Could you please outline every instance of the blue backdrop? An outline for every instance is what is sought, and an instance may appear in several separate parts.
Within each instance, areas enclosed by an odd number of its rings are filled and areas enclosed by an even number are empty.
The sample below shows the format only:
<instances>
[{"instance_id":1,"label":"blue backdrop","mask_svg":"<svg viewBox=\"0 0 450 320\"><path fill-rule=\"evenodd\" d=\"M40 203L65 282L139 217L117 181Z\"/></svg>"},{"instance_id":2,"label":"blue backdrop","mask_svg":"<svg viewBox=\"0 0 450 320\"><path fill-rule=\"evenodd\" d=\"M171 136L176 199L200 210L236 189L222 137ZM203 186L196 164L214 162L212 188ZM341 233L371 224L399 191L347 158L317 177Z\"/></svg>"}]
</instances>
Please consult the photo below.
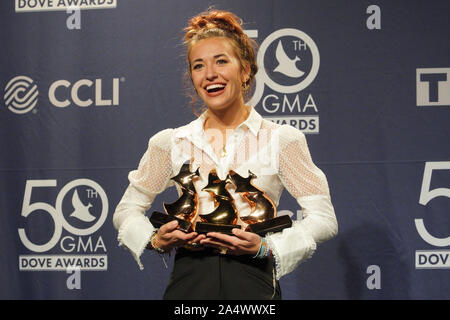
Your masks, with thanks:
<instances>
[{"instance_id":1,"label":"blue backdrop","mask_svg":"<svg viewBox=\"0 0 450 320\"><path fill-rule=\"evenodd\" d=\"M313 160L327 175L339 225L339 236L319 246L313 257L281 280L284 299L450 299L450 150L449 146L450 84L450 3L446 0L424 1L311 1L264 0L230 1L76 1L82 10L66 10L67 1L2 0L0 4L0 150L0 299L160 299L169 276L173 256L169 260L169 270L157 254L146 251L143 256L144 270L140 271L129 253L117 245L116 232L112 224L112 214L128 183L126 174L137 166L151 136L163 128L180 126L194 119L186 93L189 85L184 76L186 66L182 30L189 18L213 5L217 8L233 11L244 20L246 32L259 43L259 71L254 91L249 100L264 117L280 123L287 123L305 131ZM278 210L297 218L301 216L297 203L284 192ZM296 65L281 72L274 69L282 62L276 52L283 52ZM175 199L175 190L169 189L156 199L154 208L161 210L161 201ZM86 219L86 209L94 218Z\"/></svg>"}]
</instances>

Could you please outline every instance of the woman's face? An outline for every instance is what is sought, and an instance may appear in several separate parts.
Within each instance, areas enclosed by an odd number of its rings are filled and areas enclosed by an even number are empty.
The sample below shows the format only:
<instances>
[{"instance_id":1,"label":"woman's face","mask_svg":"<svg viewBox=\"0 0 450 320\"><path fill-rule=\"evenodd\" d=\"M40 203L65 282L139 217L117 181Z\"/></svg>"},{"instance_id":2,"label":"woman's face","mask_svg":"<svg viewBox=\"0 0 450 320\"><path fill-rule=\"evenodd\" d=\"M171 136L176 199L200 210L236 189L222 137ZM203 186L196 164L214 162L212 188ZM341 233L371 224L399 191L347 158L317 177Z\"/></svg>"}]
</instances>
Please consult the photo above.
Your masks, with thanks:
<instances>
[{"instance_id":1,"label":"woman's face","mask_svg":"<svg viewBox=\"0 0 450 320\"><path fill-rule=\"evenodd\" d=\"M215 37L201 40L192 46L189 57L191 76L196 91L202 99L209 109L220 111L232 107L240 108L243 103L242 92L242 82L247 80L248 76L242 69L239 61L234 52L230 43L226 38Z\"/></svg>"}]
</instances>

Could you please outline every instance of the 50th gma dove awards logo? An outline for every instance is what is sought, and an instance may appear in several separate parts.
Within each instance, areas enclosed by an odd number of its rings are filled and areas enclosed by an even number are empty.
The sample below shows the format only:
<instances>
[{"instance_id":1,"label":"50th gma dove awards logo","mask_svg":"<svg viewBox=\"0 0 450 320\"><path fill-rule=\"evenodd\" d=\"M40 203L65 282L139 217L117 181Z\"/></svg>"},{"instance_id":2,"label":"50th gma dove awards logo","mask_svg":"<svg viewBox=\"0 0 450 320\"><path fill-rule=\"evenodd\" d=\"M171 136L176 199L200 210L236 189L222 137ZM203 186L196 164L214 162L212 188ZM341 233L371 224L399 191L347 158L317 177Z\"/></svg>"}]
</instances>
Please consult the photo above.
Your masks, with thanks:
<instances>
[{"instance_id":1,"label":"50th gma dove awards logo","mask_svg":"<svg viewBox=\"0 0 450 320\"><path fill-rule=\"evenodd\" d=\"M450 235L441 236L437 236L431 232L429 227L427 228L426 218L418 218L414 220L416 230L423 241L424 241L435 249L429 250L416 250L415 255L415 265L416 269L446 269L450 268ZM426 162L425 165L420 193L419 202L422 206L429 206L437 198L448 198L450 201L450 188L443 186L436 187L436 184L432 182L435 176L443 173L450 174L450 161L432 161L430 162ZM446 213L445 211L442 213L448 215L448 209Z\"/></svg>"},{"instance_id":2,"label":"50th gma dove awards logo","mask_svg":"<svg viewBox=\"0 0 450 320\"><path fill-rule=\"evenodd\" d=\"M71 106L75 106L83 108L92 107L110 107L119 106L120 83L125 81L124 77L109 80L101 79L82 79L72 82L68 80L59 80L52 82L46 91L50 103L53 107L60 108L65 108ZM36 113L40 93L38 84L35 83L34 80L27 76L22 75L15 77L8 82L4 90L4 103L8 110L16 114L25 114L29 112ZM110 95L105 98L105 88L107 88Z\"/></svg>"},{"instance_id":3,"label":"50th gma dove awards logo","mask_svg":"<svg viewBox=\"0 0 450 320\"><path fill-rule=\"evenodd\" d=\"M259 103L264 111L264 117L276 123L292 125L305 133L319 133L319 122L318 109L312 94L304 90L312 83L318 74L320 63L320 54L317 46L311 37L301 30L290 28L276 30L263 40L258 50L257 61L259 70L255 77L256 83L255 91L248 103L255 106ZM258 30L246 30L247 35L252 38L258 38ZM266 86L270 89L272 93L266 94Z\"/></svg>"},{"instance_id":4,"label":"50th gma dove awards logo","mask_svg":"<svg viewBox=\"0 0 450 320\"><path fill-rule=\"evenodd\" d=\"M65 271L71 268L89 271L107 271L107 262L106 247L101 235L96 235L97 231L102 227L107 217L109 208L108 199L104 189L95 181L88 179L77 179L69 182L61 188L54 199L48 194L53 194L57 185L57 180L51 179L47 180L26 180L23 201L20 215L22 219L21 225L18 229L18 234L22 244L27 249L28 254L19 255L19 271Z\"/></svg>"}]
</instances>

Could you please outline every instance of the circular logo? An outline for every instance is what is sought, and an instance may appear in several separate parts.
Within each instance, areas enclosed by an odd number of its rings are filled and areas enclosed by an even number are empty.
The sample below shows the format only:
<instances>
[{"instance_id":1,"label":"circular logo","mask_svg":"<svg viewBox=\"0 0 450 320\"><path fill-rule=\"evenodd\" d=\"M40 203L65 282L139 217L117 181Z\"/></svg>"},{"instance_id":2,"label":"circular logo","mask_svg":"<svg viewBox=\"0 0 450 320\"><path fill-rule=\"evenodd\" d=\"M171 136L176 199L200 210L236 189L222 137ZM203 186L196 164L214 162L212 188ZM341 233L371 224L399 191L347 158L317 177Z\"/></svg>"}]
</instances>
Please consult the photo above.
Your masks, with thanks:
<instances>
[{"instance_id":1,"label":"circular logo","mask_svg":"<svg viewBox=\"0 0 450 320\"><path fill-rule=\"evenodd\" d=\"M33 80L28 77L24 76L17 76L8 82L5 88L4 101L9 110L17 114L23 114L28 112L36 106L37 102L38 92L36 84L34 84Z\"/></svg>"},{"instance_id":2,"label":"circular logo","mask_svg":"<svg viewBox=\"0 0 450 320\"><path fill-rule=\"evenodd\" d=\"M264 92L265 85L278 93L287 94L299 92L312 83L318 73L320 62L320 56L319 51L314 41L305 33L299 30L290 28L284 28L276 31L269 35L262 43L259 49L257 57L257 62L259 70L255 77L256 83L255 91L252 97L248 103L254 106L258 104ZM294 50L285 50L290 47ZM295 51L293 53L288 51Z\"/></svg>"},{"instance_id":3,"label":"circular logo","mask_svg":"<svg viewBox=\"0 0 450 320\"><path fill-rule=\"evenodd\" d=\"M108 211L108 199L106 193L100 185L94 181L87 179L77 179L64 186L59 193L56 200L56 211L59 212L62 220L62 226L68 231L75 235L83 236L92 234L98 230L103 224L107 217Z\"/></svg>"}]
</instances>

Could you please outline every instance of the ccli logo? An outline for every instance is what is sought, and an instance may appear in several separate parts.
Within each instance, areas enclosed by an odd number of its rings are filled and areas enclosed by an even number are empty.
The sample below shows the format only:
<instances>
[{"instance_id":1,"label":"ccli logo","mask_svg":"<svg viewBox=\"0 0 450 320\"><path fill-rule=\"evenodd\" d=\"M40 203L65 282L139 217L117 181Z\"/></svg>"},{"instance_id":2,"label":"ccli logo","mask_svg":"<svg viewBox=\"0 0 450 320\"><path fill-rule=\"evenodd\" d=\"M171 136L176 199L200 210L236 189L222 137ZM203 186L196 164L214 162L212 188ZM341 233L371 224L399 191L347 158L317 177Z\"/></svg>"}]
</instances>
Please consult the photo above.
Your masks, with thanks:
<instances>
[{"instance_id":1,"label":"ccli logo","mask_svg":"<svg viewBox=\"0 0 450 320\"><path fill-rule=\"evenodd\" d=\"M112 82L101 79L89 80L91 79L82 79L73 83L67 80L59 80L52 82L48 89L48 100L54 107L63 108L73 105L79 107L102 106L119 106L120 82L124 82L125 78L121 78L113 78ZM6 107L12 112L18 114L23 114L27 113L35 108L38 102L38 97L39 93L37 84L30 78L26 76L17 76L8 82L5 88L4 99ZM104 87L104 82L108 82L111 95L107 98L104 97L105 93Z\"/></svg>"},{"instance_id":2,"label":"ccli logo","mask_svg":"<svg viewBox=\"0 0 450 320\"><path fill-rule=\"evenodd\" d=\"M39 92L36 85L31 78L24 76L17 76L9 81L5 88L4 100L6 107L11 111L17 114L22 114L26 113L30 111L36 106L38 99L37 99Z\"/></svg>"}]
</instances>

